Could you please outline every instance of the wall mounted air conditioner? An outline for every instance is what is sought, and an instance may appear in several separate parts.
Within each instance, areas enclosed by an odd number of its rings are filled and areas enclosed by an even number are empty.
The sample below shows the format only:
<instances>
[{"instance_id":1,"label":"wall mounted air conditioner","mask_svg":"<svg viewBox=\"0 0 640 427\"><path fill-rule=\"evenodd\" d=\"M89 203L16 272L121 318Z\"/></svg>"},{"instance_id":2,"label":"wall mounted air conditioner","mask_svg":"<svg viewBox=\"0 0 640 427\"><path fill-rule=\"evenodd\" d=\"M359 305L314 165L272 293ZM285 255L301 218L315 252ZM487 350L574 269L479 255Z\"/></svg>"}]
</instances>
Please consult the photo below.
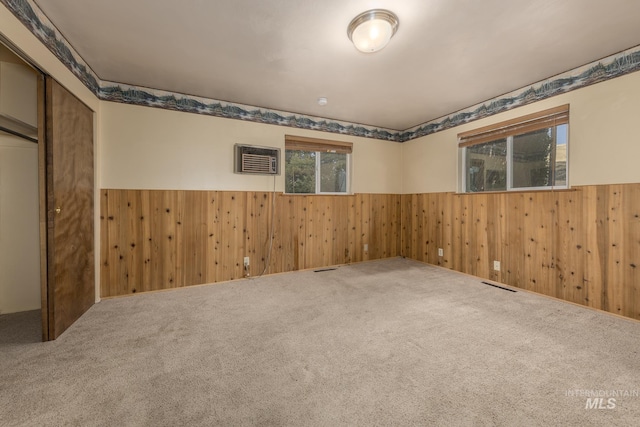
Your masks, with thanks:
<instances>
[{"instance_id":1,"label":"wall mounted air conditioner","mask_svg":"<svg viewBox=\"0 0 640 427\"><path fill-rule=\"evenodd\" d=\"M265 175L280 175L280 170L279 164L280 162L280 148L267 147L235 144L234 148L235 152L234 159L234 173Z\"/></svg>"}]
</instances>

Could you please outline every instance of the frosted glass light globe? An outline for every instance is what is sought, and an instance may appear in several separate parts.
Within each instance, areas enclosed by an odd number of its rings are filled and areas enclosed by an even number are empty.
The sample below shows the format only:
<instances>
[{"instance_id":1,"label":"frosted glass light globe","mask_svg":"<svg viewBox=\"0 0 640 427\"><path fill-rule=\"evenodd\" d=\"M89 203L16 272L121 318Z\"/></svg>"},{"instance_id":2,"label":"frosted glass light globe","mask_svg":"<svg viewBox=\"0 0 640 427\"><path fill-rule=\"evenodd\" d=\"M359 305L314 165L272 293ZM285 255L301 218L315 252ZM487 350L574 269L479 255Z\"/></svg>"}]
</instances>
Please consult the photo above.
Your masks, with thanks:
<instances>
[{"instance_id":1,"label":"frosted glass light globe","mask_svg":"<svg viewBox=\"0 0 640 427\"><path fill-rule=\"evenodd\" d=\"M386 46L397 30L399 23L397 16L388 10L374 9L362 13L355 17L348 26L347 32L350 39L359 51L367 53L372 53L380 50Z\"/></svg>"}]
</instances>

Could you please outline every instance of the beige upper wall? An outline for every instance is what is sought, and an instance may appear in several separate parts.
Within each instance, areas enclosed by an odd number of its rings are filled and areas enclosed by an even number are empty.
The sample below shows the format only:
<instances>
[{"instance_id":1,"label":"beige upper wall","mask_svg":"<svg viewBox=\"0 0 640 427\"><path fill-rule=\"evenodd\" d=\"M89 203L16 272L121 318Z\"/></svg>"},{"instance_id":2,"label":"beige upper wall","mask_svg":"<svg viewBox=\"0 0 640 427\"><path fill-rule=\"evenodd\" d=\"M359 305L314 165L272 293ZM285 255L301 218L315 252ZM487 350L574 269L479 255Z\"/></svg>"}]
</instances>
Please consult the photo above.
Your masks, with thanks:
<instances>
[{"instance_id":1,"label":"beige upper wall","mask_svg":"<svg viewBox=\"0 0 640 427\"><path fill-rule=\"evenodd\" d=\"M458 159L457 134L469 130L556 106L570 103L569 168L569 182L571 186L640 182L640 169L637 165L637 160L640 156L640 144L638 140L637 121L640 116L640 71L628 75L590 86L493 116L402 144L403 193L454 192L458 187Z\"/></svg>"},{"instance_id":2,"label":"beige upper wall","mask_svg":"<svg viewBox=\"0 0 640 427\"><path fill-rule=\"evenodd\" d=\"M96 143L96 184L101 188L198 189L231 190L269 190L273 188L273 178L232 174L233 144L238 143L284 147L284 134L291 134L353 142L354 148L352 163L352 191L362 193L401 193L401 146L397 143L225 119L178 112L99 101L6 7L0 5L0 32L31 61L62 84L97 113L95 121ZM281 174L276 181L277 191L284 191L284 180Z\"/></svg>"},{"instance_id":3,"label":"beige upper wall","mask_svg":"<svg viewBox=\"0 0 640 427\"><path fill-rule=\"evenodd\" d=\"M352 161L352 191L362 193L401 193L401 146L397 143L261 124L99 101L5 6L0 6L0 33L16 47L33 63L53 77L96 112L95 125L96 139L96 184L101 188L209 189L222 190L269 190L273 188L273 178L239 175L232 173L233 144L238 143L284 147L284 134L290 134L354 142L354 151ZM284 180L281 174L276 181L277 191L284 191Z\"/></svg>"},{"instance_id":4,"label":"beige upper wall","mask_svg":"<svg viewBox=\"0 0 640 427\"><path fill-rule=\"evenodd\" d=\"M39 68L49 74L81 100L94 111L98 111L100 102L96 96L72 73L8 10L4 5L0 5L0 32L13 46L17 48L24 57Z\"/></svg>"},{"instance_id":5,"label":"beige upper wall","mask_svg":"<svg viewBox=\"0 0 640 427\"><path fill-rule=\"evenodd\" d=\"M401 193L456 191L458 178L457 133L547 108L567 103L571 104L569 163L570 185L640 182L640 170L635 164L640 152L640 145L635 140L635 121L640 112L640 72L624 76L402 144L203 116L99 101L71 72L4 7L0 5L0 32L33 62L60 82L96 112L96 184L103 188L179 188L200 189L267 190L272 188L272 178L236 175L232 173L232 147L235 142L282 147L285 133L354 142L352 192ZM282 192L284 184L282 175L277 178L277 189Z\"/></svg>"},{"instance_id":6,"label":"beige upper wall","mask_svg":"<svg viewBox=\"0 0 640 427\"><path fill-rule=\"evenodd\" d=\"M352 158L352 191L358 193L401 193L401 145L397 143L235 120L117 103L104 102L101 108L100 123L102 188L269 191L273 189L273 177L265 176L242 175L233 173L234 143L275 147L280 148L284 155L284 135L289 134L351 142L354 146ZM284 191L284 168L276 178L276 191Z\"/></svg>"}]
</instances>

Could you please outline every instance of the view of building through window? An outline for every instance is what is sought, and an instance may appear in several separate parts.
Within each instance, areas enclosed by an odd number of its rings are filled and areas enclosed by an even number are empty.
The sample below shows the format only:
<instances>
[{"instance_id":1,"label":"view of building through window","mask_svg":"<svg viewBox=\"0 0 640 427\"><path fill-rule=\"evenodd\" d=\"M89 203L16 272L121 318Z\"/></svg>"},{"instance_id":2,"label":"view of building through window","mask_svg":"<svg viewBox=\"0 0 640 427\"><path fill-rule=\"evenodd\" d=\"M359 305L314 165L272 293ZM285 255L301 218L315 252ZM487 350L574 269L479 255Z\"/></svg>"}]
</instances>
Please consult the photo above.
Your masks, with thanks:
<instances>
[{"instance_id":1,"label":"view of building through window","mask_svg":"<svg viewBox=\"0 0 640 427\"><path fill-rule=\"evenodd\" d=\"M287 149L285 153L285 193L317 194L324 193L348 193L348 166L349 154L314 151L292 150Z\"/></svg>"},{"instance_id":2,"label":"view of building through window","mask_svg":"<svg viewBox=\"0 0 640 427\"><path fill-rule=\"evenodd\" d=\"M538 125L525 120L521 124L516 121L504 127L497 125L495 129L482 129L475 135L471 132L462 135L461 147L463 159L463 192L503 191L525 189L566 188L567 184L568 108L558 120L553 115L549 117L542 115L538 121L542 124Z\"/></svg>"}]
</instances>

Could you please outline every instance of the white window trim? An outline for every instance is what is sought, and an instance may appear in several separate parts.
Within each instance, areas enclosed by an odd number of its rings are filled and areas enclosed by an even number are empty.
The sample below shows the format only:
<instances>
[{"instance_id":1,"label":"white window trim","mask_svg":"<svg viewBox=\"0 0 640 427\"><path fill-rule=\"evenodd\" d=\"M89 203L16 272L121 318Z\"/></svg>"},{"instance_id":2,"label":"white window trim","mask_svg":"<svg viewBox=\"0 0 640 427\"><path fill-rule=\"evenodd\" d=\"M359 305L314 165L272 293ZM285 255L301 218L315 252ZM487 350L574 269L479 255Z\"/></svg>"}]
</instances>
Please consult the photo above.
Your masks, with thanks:
<instances>
[{"instance_id":1,"label":"white window trim","mask_svg":"<svg viewBox=\"0 0 640 427\"><path fill-rule=\"evenodd\" d=\"M352 195L351 188L351 153L343 153L347 156L346 163L346 184L345 182L346 192L321 192L321 156L324 151L309 151L316 153L315 160L315 193L289 193L285 192L285 194L290 195ZM286 157L286 150L285 151L285 159ZM284 166L286 169L286 162ZM286 176L286 170L285 172L285 178Z\"/></svg>"},{"instance_id":2,"label":"white window trim","mask_svg":"<svg viewBox=\"0 0 640 427\"><path fill-rule=\"evenodd\" d=\"M324 153L320 151L316 151L316 193L307 193L307 194L330 195L347 195L351 194L351 176L350 172L351 154L345 152L346 158L346 175L345 177L346 181L345 185L346 191L344 192L321 192L321 155ZM327 153L332 154L331 151Z\"/></svg>"},{"instance_id":3,"label":"white window trim","mask_svg":"<svg viewBox=\"0 0 640 427\"><path fill-rule=\"evenodd\" d=\"M506 159L507 163L506 167L507 181L505 190L493 190L473 192L467 191L467 176L468 172L466 168L467 160L467 146L459 148L458 165L459 170L458 177L459 179L458 194L481 194L503 192L547 191L570 189L569 173L570 161L570 127L567 122L566 161L565 169L566 177L565 184L561 185L530 187L513 187L513 138L522 134L513 134L506 137L507 143L507 148ZM555 125L553 133L554 150L557 150L557 127L560 125ZM555 168L551 172L555 172Z\"/></svg>"}]
</instances>

